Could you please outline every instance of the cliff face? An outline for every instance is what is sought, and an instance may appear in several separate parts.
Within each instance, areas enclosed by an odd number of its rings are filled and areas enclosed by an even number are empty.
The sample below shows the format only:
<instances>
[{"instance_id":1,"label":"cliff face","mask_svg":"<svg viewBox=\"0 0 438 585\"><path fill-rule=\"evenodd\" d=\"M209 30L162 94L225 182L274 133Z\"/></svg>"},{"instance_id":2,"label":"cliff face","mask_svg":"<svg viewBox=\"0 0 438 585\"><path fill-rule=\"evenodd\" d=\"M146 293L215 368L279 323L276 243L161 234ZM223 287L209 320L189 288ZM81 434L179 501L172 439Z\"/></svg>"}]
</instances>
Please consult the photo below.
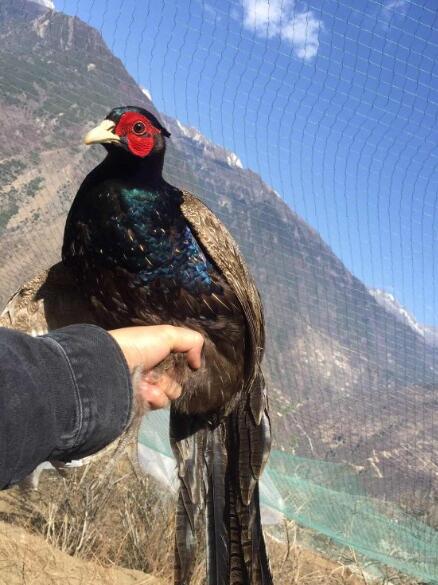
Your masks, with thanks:
<instances>
[{"instance_id":1,"label":"cliff face","mask_svg":"<svg viewBox=\"0 0 438 585\"><path fill-rule=\"evenodd\" d=\"M432 481L426 468L419 468L414 457L406 455L408 446L423 440L424 451L432 450L433 423L431 409L436 405L432 386L436 377L436 352L410 324L399 319L368 292L367 288L348 271L316 233L292 211L256 174L243 168L237 156L211 143L198 132L168 117L161 117L172 133L166 165L167 179L200 195L232 231L253 270L264 300L268 329L267 364L277 445L315 456L377 467L381 476L376 491L392 481L408 488L416 473L426 485ZM99 33L81 21L24 0L3 0L0 9L0 179L0 296L3 302L22 281L58 259L65 215L81 180L103 155L103 149L87 149L80 144L85 130L102 118L115 105L133 103L154 110L154 106L106 46Z\"/></svg>"}]
</instances>

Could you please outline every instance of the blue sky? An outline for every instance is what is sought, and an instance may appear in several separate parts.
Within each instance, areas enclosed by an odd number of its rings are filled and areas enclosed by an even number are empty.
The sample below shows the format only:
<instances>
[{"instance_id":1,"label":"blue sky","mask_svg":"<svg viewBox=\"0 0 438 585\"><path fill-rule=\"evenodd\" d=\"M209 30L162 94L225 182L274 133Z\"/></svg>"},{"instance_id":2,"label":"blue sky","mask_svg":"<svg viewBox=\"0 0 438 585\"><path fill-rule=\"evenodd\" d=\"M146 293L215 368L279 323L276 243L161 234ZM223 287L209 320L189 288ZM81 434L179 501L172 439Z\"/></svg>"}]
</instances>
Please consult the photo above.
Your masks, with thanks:
<instances>
[{"instance_id":1,"label":"blue sky","mask_svg":"<svg viewBox=\"0 0 438 585\"><path fill-rule=\"evenodd\" d=\"M198 129L209 138L235 152L246 166L257 172L304 218L316 229L349 269L369 286L389 290L422 322L438 325L437 207L438 177L437 127L438 99L438 8L433 0L418 2L403 0L322 0L305 3L289 0L56 0L56 9L78 16L101 31L109 47L120 57L136 80L150 91L157 108Z\"/></svg>"}]
</instances>

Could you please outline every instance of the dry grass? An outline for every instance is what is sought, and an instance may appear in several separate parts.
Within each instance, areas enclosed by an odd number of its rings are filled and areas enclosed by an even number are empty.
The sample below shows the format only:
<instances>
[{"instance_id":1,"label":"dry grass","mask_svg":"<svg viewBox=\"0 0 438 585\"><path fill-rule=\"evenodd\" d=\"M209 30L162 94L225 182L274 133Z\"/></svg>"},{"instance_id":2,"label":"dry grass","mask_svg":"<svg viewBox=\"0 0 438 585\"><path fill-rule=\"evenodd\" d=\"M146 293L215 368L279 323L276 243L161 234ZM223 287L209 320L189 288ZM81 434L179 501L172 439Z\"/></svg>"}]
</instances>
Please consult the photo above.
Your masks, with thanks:
<instances>
[{"instance_id":1,"label":"dry grass","mask_svg":"<svg viewBox=\"0 0 438 585\"><path fill-rule=\"evenodd\" d=\"M295 522L287 521L284 528L285 544L268 537L268 547L276 585L365 585L369 584L378 585L418 585L418 582L400 574L389 568L385 568L379 565L379 569L383 576L381 580L372 579L365 569L375 564L369 560L367 566L358 559L353 549L346 552L339 551L337 560L329 559L297 544L297 534L299 530Z\"/></svg>"},{"instance_id":2,"label":"dry grass","mask_svg":"<svg viewBox=\"0 0 438 585\"><path fill-rule=\"evenodd\" d=\"M110 567L119 566L140 571L161 578L164 583L172 583L173 549L174 501L153 479L143 476L129 460L123 460L118 466L118 474L100 475L90 466L73 471L68 479L61 479L53 473L43 474L39 491L24 494L17 489L2 493L0 503L0 519L22 527L29 531L43 536L47 542L63 552ZM362 585L368 581L360 571L353 553L348 563L331 561L301 547L297 543L297 529L294 523L286 523L284 529L286 544L268 536L267 540L276 585ZM205 572L204 562L200 558L192 585L203 585ZM403 583L392 576L391 583Z\"/></svg>"},{"instance_id":3,"label":"dry grass","mask_svg":"<svg viewBox=\"0 0 438 585\"><path fill-rule=\"evenodd\" d=\"M66 553L84 559L97 561L105 566L122 566L158 576L170 581L173 551L171 501L154 481L137 473L136 468L128 461L123 461L119 466L119 472L116 477L101 477L91 465L71 471L67 479L62 479L53 472L42 474L39 490L23 493L17 488L2 495L3 501L8 503L8 510L0 514L1 519L19 525L36 534L42 535L49 544Z\"/></svg>"}]
</instances>

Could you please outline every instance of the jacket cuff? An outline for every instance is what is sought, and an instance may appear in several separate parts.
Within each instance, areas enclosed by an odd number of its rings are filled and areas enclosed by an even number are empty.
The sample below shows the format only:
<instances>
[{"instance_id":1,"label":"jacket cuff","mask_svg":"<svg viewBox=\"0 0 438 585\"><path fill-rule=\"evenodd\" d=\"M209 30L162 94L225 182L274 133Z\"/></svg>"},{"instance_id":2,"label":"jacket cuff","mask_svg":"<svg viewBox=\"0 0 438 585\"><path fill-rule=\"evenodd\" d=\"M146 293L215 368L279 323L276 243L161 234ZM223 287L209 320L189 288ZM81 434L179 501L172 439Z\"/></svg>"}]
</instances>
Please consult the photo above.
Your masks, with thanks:
<instances>
[{"instance_id":1,"label":"jacket cuff","mask_svg":"<svg viewBox=\"0 0 438 585\"><path fill-rule=\"evenodd\" d=\"M133 403L133 393L128 365L118 344L105 330L93 325L78 324L56 330L42 337L56 349L67 362L75 392L75 404L76 414L74 428L69 438L65 437L64 444L58 453L54 452L51 456L62 460L77 459L97 452L117 438L129 424Z\"/></svg>"}]
</instances>

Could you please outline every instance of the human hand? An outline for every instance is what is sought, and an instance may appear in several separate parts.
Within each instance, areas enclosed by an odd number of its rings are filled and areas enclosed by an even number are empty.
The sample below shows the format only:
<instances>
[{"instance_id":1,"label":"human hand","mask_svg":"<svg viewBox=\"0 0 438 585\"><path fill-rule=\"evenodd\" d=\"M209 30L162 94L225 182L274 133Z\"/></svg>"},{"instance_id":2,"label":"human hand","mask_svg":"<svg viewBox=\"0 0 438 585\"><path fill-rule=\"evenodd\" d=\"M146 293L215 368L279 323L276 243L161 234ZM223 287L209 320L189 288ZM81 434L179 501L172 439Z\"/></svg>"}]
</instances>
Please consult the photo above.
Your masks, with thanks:
<instances>
[{"instance_id":1,"label":"human hand","mask_svg":"<svg viewBox=\"0 0 438 585\"><path fill-rule=\"evenodd\" d=\"M181 387L168 372L156 372L152 369L163 361L171 353L186 353L187 361L190 367L197 370L201 364L201 354L204 340L201 334L189 329L167 325L160 325L156 326L144 326L132 327L114 330L108 332L120 346L132 374L136 370L142 373L136 377L136 398L147 405L151 409L163 408L168 405L170 400L178 398L181 393Z\"/></svg>"}]
</instances>

